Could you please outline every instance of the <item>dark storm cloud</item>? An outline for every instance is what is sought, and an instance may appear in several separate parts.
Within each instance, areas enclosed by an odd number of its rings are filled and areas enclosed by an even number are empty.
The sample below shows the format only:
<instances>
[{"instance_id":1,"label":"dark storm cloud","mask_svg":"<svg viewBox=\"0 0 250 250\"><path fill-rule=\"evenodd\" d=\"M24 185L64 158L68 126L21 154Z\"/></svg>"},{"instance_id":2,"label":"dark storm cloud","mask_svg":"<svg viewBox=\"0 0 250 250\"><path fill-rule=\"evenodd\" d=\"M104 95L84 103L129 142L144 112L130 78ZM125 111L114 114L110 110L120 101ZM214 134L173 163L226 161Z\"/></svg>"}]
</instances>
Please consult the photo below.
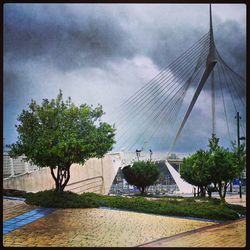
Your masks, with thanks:
<instances>
[{"instance_id":1,"label":"dark storm cloud","mask_svg":"<svg viewBox=\"0 0 250 250\"><path fill-rule=\"evenodd\" d=\"M65 5L54 6L42 5L37 6L29 5L24 7L19 5L12 7L7 5L5 9L4 49L7 62L11 63L16 60L21 62L28 59L35 60L43 60L51 62L64 71L70 70L85 66L101 66L104 60L114 60L114 57L129 57L133 51L127 46L125 46L126 37L126 33L115 20L97 12L90 16L84 16L89 8L82 6L83 12L79 19L74 18L73 14L68 11Z\"/></svg>"},{"instance_id":2,"label":"dark storm cloud","mask_svg":"<svg viewBox=\"0 0 250 250\"><path fill-rule=\"evenodd\" d=\"M227 64L239 74L245 77L246 71L246 31L237 21L228 20L224 22L220 22L215 30L215 37L216 45L222 58L227 62Z\"/></svg>"},{"instance_id":3,"label":"dark storm cloud","mask_svg":"<svg viewBox=\"0 0 250 250\"><path fill-rule=\"evenodd\" d=\"M17 60L23 61L28 59L37 60L45 60L52 61L56 66L65 71L91 65L97 67L102 67L104 61L127 57L130 58L138 53L143 54L151 58L159 68L165 67L174 59L191 46L203 35L210 29L208 25L191 25L191 21L189 26L184 26L181 18L174 18L171 12L171 8L164 13L169 17L169 22L163 22L159 24L155 20L157 18L154 8L152 13L136 19L136 12L129 15L128 8L110 8L110 10L105 6L80 5L82 13L75 17L75 13L69 10L68 5L60 5L6 5L4 15L5 26L4 33L4 42L5 57L10 63ZM217 48L223 53L223 57L241 74L245 72L244 66L241 65L245 58L245 42L244 31L236 21L225 21L215 18L216 23L215 28ZM208 24L208 17L204 16L205 22ZM111 15L113 9L114 15Z\"/></svg>"},{"instance_id":4,"label":"dark storm cloud","mask_svg":"<svg viewBox=\"0 0 250 250\"><path fill-rule=\"evenodd\" d=\"M17 115L31 99L54 98L58 92L58 88L62 89L65 97L70 96L78 104L85 102L95 105L100 102L104 106L106 113L112 113L117 106L132 95L140 87L156 75L161 68L165 67L190 47L205 34L209 31L209 10L208 5L144 5L58 4L7 4L4 8L4 114L5 137L7 142L14 142L15 138L14 126ZM214 12L213 16L215 40L219 52L228 65L241 75L245 74L245 56L246 52L245 35L245 26L237 18L233 20L229 15L221 19L222 12L216 11L218 6L214 6ZM180 150L192 150L203 143L206 138L208 133L202 135L193 133L196 128L188 123L176 148ZM189 118L194 122L201 122L200 111L194 110ZM210 124L206 123L196 130L210 131ZM196 103L205 110L212 111L208 103L202 104ZM210 84L205 85L206 98L210 97ZM164 133L159 135L159 138L164 137ZM201 135L204 140L197 139ZM240 10L238 15L244 15ZM191 138L187 136L196 134ZM245 95L244 90L241 95ZM206 118L211 120L211 116ZM228 91L224 92L229 95Z\"/></svg>"},{"instance_id":5,"label":"dark storm cloud","mask_svg":"<svg viewBox=\"0 0 250 250\"><path fill-rule=\"evenodd\" d=\"M24 89L22 85L27 85L26 79L27 78L22 76L22 72L15 72L5 71L3 80L5 84L4 89L4 114L3 125L5 133L5 142L8 144L14 142L9 138L13 138L15 133L14 132L14 127L17 123L17 110L19 110L20 106L24 107L28 99L24 96L28 94L28 88ZM20 79L24 79L23 83ZM8 138L6 138L6 135L8 135Z\"/></svg>"}]
</instances>

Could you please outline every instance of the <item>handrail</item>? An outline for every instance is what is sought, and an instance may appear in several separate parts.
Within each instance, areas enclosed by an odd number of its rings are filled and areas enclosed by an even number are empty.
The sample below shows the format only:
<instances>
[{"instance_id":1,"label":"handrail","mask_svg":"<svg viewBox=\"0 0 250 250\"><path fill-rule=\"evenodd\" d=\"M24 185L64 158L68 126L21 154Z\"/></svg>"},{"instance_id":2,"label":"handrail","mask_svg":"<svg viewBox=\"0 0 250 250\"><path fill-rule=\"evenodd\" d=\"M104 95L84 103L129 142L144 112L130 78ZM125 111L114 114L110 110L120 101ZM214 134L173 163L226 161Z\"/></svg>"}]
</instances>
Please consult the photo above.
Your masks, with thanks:
<instances>
[{"instance_id":1,"label":"handrail","mask_svg":"<svg viewBox=\"0 0 250 250\"><path fill-rule=\"evenodd\" d=\"M101 178L103 181L103 176L96 176L94 177L90 177L92 178L85 179L75 182L68 184L66 185L69 186L80 183L86 181L98 178Z\"/></svg>"}]
</instances>

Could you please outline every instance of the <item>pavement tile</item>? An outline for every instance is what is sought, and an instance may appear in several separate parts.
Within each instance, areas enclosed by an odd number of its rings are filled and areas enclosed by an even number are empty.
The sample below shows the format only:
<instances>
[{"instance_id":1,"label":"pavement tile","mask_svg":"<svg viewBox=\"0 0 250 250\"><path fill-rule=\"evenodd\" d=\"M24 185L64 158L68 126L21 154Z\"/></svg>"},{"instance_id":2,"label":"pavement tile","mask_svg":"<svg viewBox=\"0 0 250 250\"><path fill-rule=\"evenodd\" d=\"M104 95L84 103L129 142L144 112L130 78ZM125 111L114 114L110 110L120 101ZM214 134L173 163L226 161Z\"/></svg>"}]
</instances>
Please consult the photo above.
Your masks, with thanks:
<instances>
[{"instance_id":1,"label":"pavement tile","mask_svg":"<svg viewBox=\"0 0 250 250\"><path fill-rule=\"evenodd\" d=\"M68 247L132 247L141 245L153 241L158 242L158 247L235 247L244 246L246 241L246 226L244 220L238 221L234 223L208 229L206 227L220 224L213 222L163 216L107 209L59 209L55 211L52 209L44 209L33 206L29 206L22 201L4 200L4 214L3 245L9 247ZM185 236L163 242L160 240L163 238L169 239L169 237L178 236L185 232L189 232ZM22 226L13 231L13 227ZM203 228L200 232L192 231ZM233 199L235 203L239 201ZM204 227L207 229L202 231Z\"/></svg>"},{"instance_id":2,"label":"pavement tile","mask_svg":"<svg viewBox=\"0 0 250 250\"><path fill-rule=\"evenodd\" d=\"M23 201L15 200L3 199L3 221L5 221L15 217L21 215L34 209L38 207L35 206L32 206L28 205Z\"/></svg>"},{"instance_id":3,"label":"pavement tile","mask_svg":"<svg viewBox=\"0 0 250 250\"><path fill-rule=\"evenodd\" d=\"M141 247L245 247L246 243L246 219L242 219L233 222L211 227L211 228L202 229L197 232L190 232L190 234L185 235L181 235L164 239L160 239L154 242L142 245Z\"/></svg>"},{"instance_id":4,"label":"pavement tile","mask_svg":"<svg viewBox=\"0 0 250 250\"><path fill-rule=\"evenodd\" d=\"M214 224L214 222L208 222L154 215L140 213L115 210L99 209L59 209L54 212L36 221L19 228L4 236L4 246L12 246L12 242L14 242L18 235L22 235L23 241L18 246L53 246L57 247L64 246L93 247L91 246L99 247L134 246L163 237L174 235L179 233Z\"/></svg>"}]
</instances>

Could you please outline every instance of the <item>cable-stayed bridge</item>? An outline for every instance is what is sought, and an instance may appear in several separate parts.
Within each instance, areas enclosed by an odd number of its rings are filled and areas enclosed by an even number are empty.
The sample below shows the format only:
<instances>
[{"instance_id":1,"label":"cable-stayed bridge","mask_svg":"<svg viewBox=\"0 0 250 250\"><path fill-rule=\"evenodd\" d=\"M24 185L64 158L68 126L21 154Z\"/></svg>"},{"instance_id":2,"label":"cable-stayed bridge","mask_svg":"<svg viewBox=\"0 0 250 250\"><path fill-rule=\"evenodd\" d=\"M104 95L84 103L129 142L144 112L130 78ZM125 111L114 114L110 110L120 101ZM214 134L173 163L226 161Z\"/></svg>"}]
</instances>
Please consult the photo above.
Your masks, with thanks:
<instances>
[{"instance_id":1,"label":"cable-stayed bridge","mask_svg":"<svg viewBox=\"0 0 250 250\"><path fill-rule=\"evenodd\" d=\"M241 113L243 118L245 118L246 106L246 80L231 68L225 61L217 49L215 44L212 20L211 3L209 7L210 20L209 31L205 34L187 50L166 67L161 70L156 76L137 91L116 109L120 111L115 114L114 121L117 129L115 151L123 151L123 166L130 164L133 160L138 159L139 152L151 149L156 146L163 147L168 154L156 160L167 167L181 192L191 193L193 188L192 186L181 179L179 174L170 164L166 156L172 152L193 109L201 92L210 87L211 99L211 121L203 120L204 123L211 122L211 134L206 135L208 139L211 135L217 135L216 126L216 105L221 105L223 110L223 118L225 121L228 141L231 142L235 140L232 136L232 126L230 124L236 123L231 119L234 119L237 112ZM241 135L245 135L244 125L240 124ZM199 129L199 123L194 125ZM137 158L135 153L137 150Z\"/></svg>"},{"instance_id":2,"label":"cable-stayed bridge","mask_svg":"<svg viewBox=\"0 0 250 250\"><path fill-rule=\"evenodd\" d=\"M228 142L236 140L232 135L236 129L229 124L236 124L234 117L238 111L243 117L240 129L241 136L245 136L244 121L246 109L245 91L246 89L246 80L227 64L217 49L215 44L212 20L212 12L210 3L210 25L208 33L204 34L201 38L182 54L166 67L161 70L160 73L138 90L115 110L120 110L114 116L113 121L117 129L116 142L114 151L133 152L137 149L146 148L150 149L153 145L160 146L164 145L165 151L172 152L193 109L201 92L210 88L211 97L211 134L206 135L208 139L213 134L217 135L216 126L216 122L217 118L225 120ZM220 105L224 112L220 117L216 117L216 105ZM194 125L199 129L199 123Z\"/></svg>"},{"instance_id":3,"label":"cable-stayed bridge","mask_svg":"<svg viewBox=\"0 0 250 250\"><path fill-rule=\"evenodd\" d=\"M211 131L207 135L207 139L212 134L216 134L219 138L218 119L224 119L224 129L227 133L228 141L233 141L235 126L231 125L236 123L234 117L239 111L242 119L240 134L246 136L244 126L246 114L246 80L227 64L218 50L215 43L212 20L212 13L210 4L210 26L207 33L203 35L200 39L163 69L150 81L138 90L115 110L112 120L116 127L116 144L114 148L118 153L111 152L102 159L92 159L86 163L84 169L74 163L70 184L67 189L76 192L98 192L107 194L119 168L137 158L135 150L144 148L139 158L143 160L150 158L149 149L153 150L152 160L158 162L170 172L181 192L192 192L192 186L181 179L173 164L167 157L175 148L186 125L190 118L198 99L204 91L211 93L211 119L201 118L202 123L211 123ZM48 172L39 170L38 166L29 166L21 163L21 159L15 162L6 155L3 167L5 177L4 188L19 189L29 191L39 191L53 188L52 178L47 181ZM223 112L219 116L216 112L219 104ZM156 147L164 149L164 153L157 152ZM199 124L194 124L198 130L203 128ZM38 169L31 173L34 169Z\"/></svg>"}]
</instances>

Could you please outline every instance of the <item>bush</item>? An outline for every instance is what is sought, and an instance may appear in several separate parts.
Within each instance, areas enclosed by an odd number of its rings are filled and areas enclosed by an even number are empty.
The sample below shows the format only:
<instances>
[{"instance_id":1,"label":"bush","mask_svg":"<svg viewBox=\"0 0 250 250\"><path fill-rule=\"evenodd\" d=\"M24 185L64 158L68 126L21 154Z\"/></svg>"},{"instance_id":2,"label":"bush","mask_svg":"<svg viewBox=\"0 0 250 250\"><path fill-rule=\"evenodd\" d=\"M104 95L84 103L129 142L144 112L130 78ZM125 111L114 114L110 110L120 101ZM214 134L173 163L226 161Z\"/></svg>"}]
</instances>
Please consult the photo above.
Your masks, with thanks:
<instances>
[{"instance_id":1,"label":"bush","mask_svg":"<svg viewBox=\"0 0 250 250\"><path fill-rule=\"evenodd\" d=\"M24 198L26 193L26 191L11 189L3 189L3 195L6 196L11 196Z\"/></svg>"},{"instance_id":2,"label":"bush","mask_svg":"<svg viewBox=\"0 0 250 250\"><path fill-rule=\"evenodd\" d=\"M107 207L122 209L131 211L174 216L180 216L200 218L219 220L233 220L238 218L246 213L246 208L239 205L223 204L217 199L196 198L192 197L188 198L180 197L170 197L160 198L156 200L149 200L144 197L135 197L109 196L91 193L76 194L68 191L60 194L53 191L42 191L44 192L32 193L28 193L25 195L27 204L38 205L43 207L64 208L84 208Z\"/></svg>"},{"instance_id":3,"label":"bush","mask_svg":"<svg viewBox=\"0 0 250 250\"><path fill-rule=\"evenodd\" d=\"M44 207L61 208L90 208L97 207L100 205L99 204L96 200L96 199L90 196L83 197L75 193L68 191L67 191L60 193L51 190L49 191L43 191L36 193L28 193L25 195L26 201L26 203L32 205L36 205Z\"/></svg>"},{"instance_id":4,"label":"bush","mask_svg":"<svg viewBox=\"0 0 250 250\"><path fill-rule=\"evenodd\" d=\"M136 186L140 191L142 196L143 194L144 196L147 187L154 184L156 182L160 175L160 171L157 165L154 163L150 161L135 161L132 166L127 166L122 169L122 172L126 181L131 185L132 185Z\"/></svg>"}]
</instances>

